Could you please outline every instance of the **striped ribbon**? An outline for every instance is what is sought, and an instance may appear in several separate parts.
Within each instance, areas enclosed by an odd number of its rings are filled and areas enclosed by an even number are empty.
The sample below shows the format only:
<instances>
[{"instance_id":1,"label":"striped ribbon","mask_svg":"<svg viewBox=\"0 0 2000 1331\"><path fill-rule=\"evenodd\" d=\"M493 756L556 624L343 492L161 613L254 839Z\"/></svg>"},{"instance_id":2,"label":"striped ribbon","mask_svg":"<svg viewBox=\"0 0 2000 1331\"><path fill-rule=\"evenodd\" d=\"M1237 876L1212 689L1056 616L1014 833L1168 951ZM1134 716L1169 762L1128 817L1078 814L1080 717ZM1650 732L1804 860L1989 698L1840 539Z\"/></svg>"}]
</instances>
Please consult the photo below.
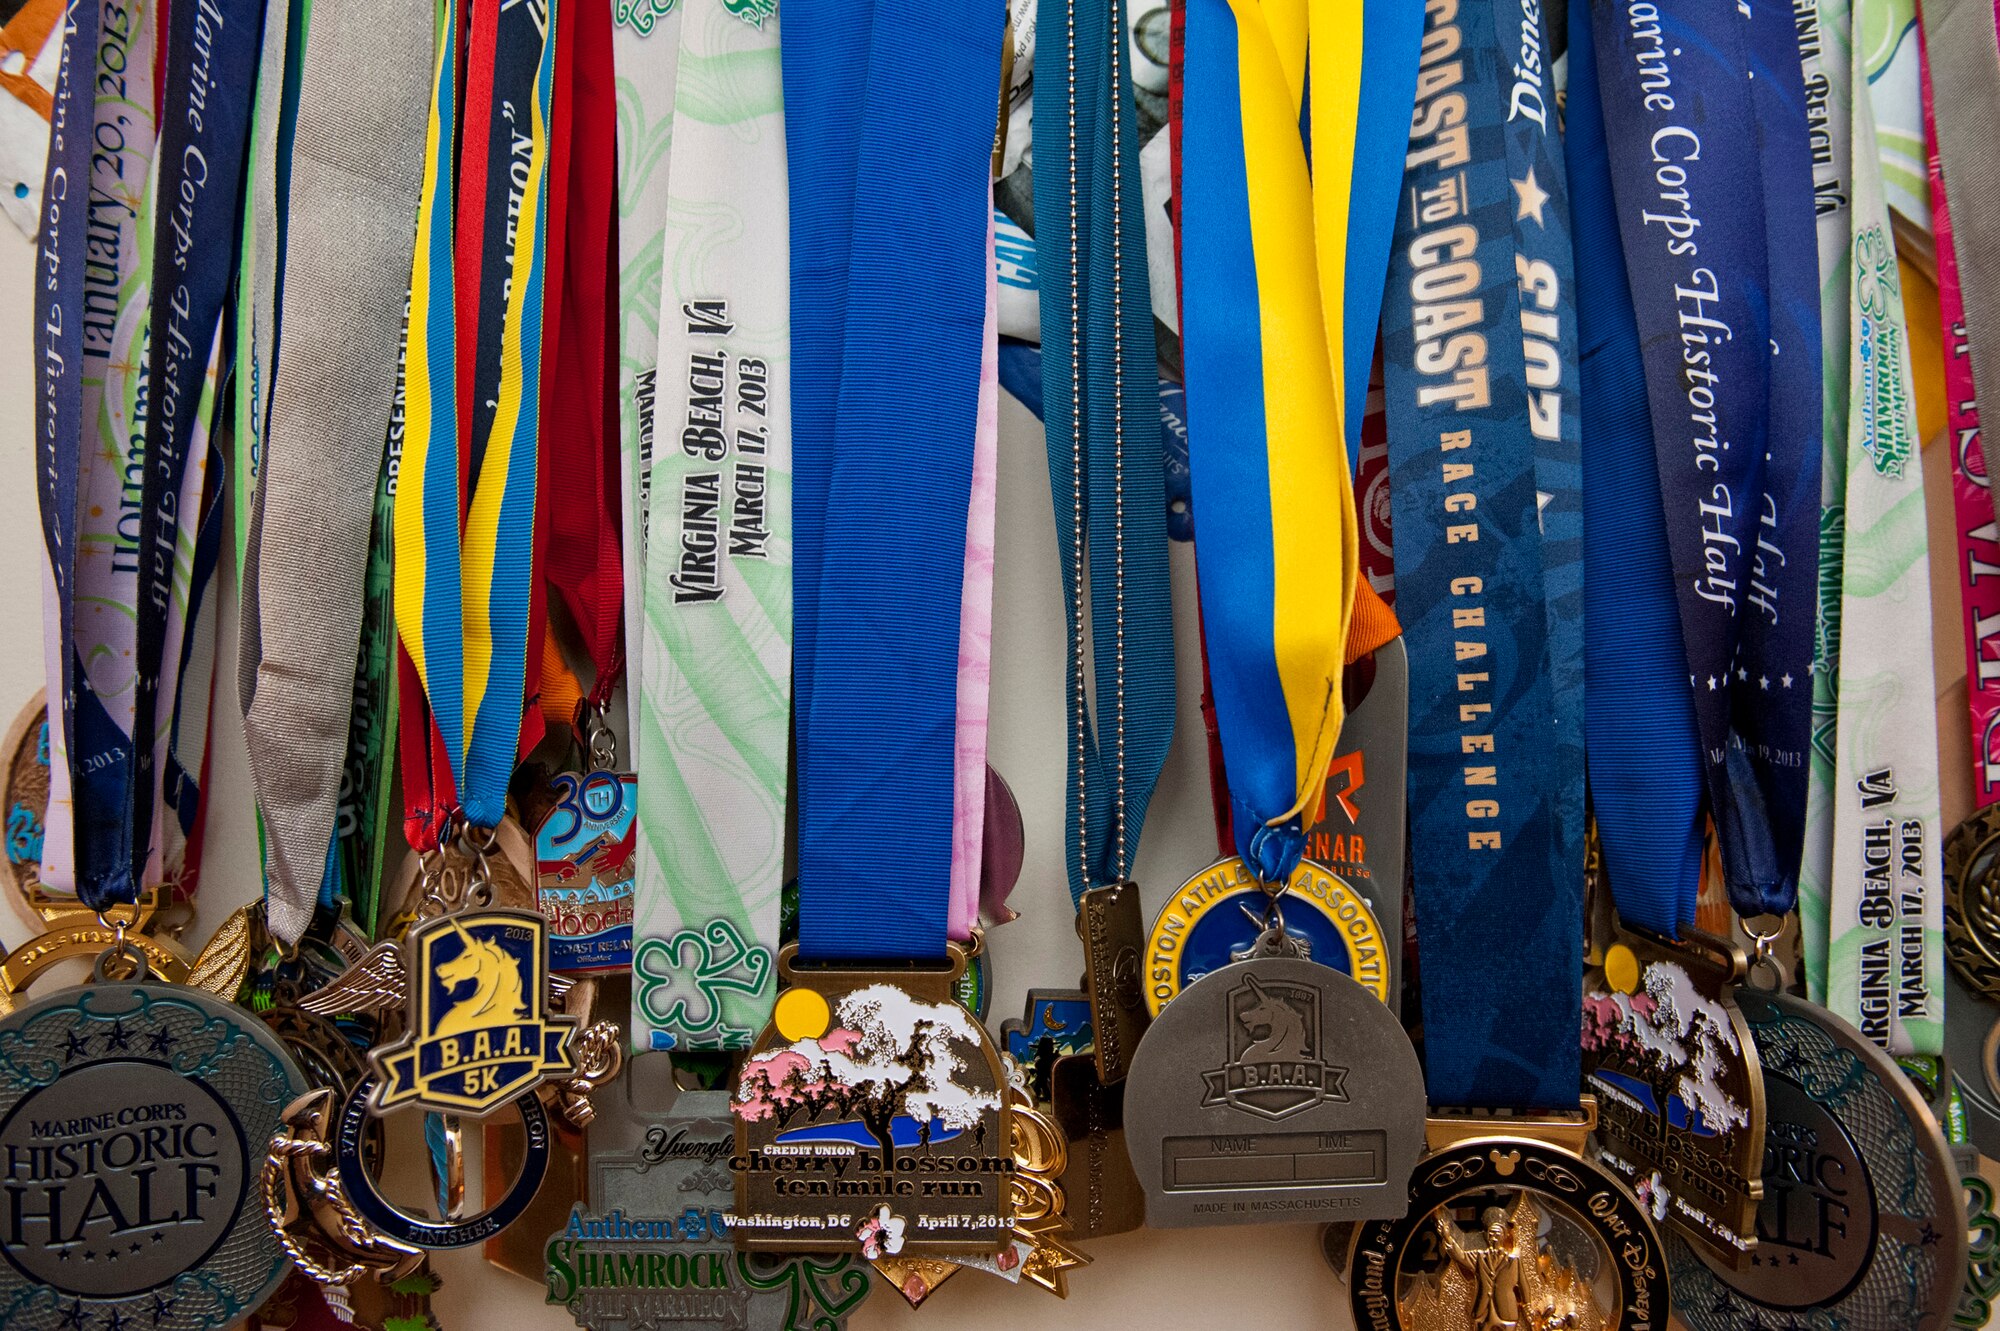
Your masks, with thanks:
<instances>
[{"instance_id":1,"label":"striped ribbon","mask_svg":"<svg viewBox=\"0 0 2000 1331\"><path fill-rule=\"evenodd\" d=\"M479 468L462 495L459 443L461 405L456 389L461 337L454 311L452 166L459 137L457 106L458 1L452 2L435 70L411 289L410 343L406 363L406 435L394 511L396 623L429 702L466 817L475 825L493 827L504 815L507 782L514 764L526 674L542 350L541 329L546 237L544 209L554 68L556 3L548 3L529 125L529 160L515 233L497 400Z\"/></svg>"},{"instance_id":2,"label":"striped ribbon","mask_svg":"<svg viewBox=\"0 0 2000 1331\"><path fill-rule=\"evenodd\" d=\"M1376 57L1360 7L1323 0L1192 0L1187 10L1183 126L1183 307L1191 470L1196 503L1212 536L1200 550L1204 634L1240 852L1267 881L1286 881L1303 851L1302 819L1317 812L1344 712L1339 685L1360 562L1340 389L1347 357L1340 313L1347 308L1349 239L1363 60ZM1313 170L1298 131L1309 72Z\"/></svg>"}]
</instances>

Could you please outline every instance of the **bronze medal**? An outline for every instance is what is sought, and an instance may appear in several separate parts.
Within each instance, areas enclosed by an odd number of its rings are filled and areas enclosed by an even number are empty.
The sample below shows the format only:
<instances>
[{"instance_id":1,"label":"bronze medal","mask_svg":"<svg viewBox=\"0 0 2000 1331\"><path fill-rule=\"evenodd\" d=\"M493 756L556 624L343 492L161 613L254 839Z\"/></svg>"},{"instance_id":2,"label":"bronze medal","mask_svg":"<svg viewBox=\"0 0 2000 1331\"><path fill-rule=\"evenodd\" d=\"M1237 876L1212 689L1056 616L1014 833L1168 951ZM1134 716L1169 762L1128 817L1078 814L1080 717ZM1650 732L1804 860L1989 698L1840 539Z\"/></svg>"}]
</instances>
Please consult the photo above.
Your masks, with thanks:
<instances>
[{"instance_id":1,"label":"bronze medal","mask_svg":"<svg viewBox=\"0 0 2000 1331\"><path fill-rule=\"evenodd\" d=\"M1743 1269L1729 1270L1677 1238L1670 1241L1670 1266L1679 1297L1676 1310L1691 1331L1774 1331L1799 1326L1942 1328L1948 1323L1961 1292L1966 1266L1966 1231L1961 1186L1942 1134L1910 1082L1877 1047L1827 1011L1794 996L1744 989L1737 998L1763 1061L1767 1118L1763 1200L1758 1217L1758 1243Z\"/></svg>"},{"instance_id":2,"label":"bronze medal","mask_svg":"<svg viewBox=\"0 0 2000 1331\"><path fill-rule=\"evenodd\" d=\"M1970 988L1990 999L2000 1000L2000 806L1988 805L1974 811L1947 835L1943 855L1945 882L1945 927L1947 959L1955 972Z\"/></svg>"},{"instance_id":3,"label":"bronze medal","mask_svg":"<svg viewBox=\"0 0 2000 1331\"><path fill-rule=\"evenodd\" d=\"M951 994L966 961L955 945L947 970L795 970L791 944L779 955L779 972L789 983L738 1076L731 1106L737 1122L737 1243L744 1251L858 1253L866 1257L991 1255L1007 1244L1014 1216L1011 1105L998 1052L983 1027Z\"/></svg>"},{"instance_id":4,"label":"bronze medal","mask_svg":"<svg viewBox=\"0 0 2000 1331\"><path fill-rule=\"evenodd\" d=\"M1665 1252L1650 1219L1616 1177L1581 1157L1585 1131L1596 1115L1587 1098L1583 1116L1555 1121L1502 1118L1432 1119L1428 1127L1431 1150L1408 1177L1407 1214L1357 1225L1347 1255L1347 1284L1352 1315L1358 1331L1494 1331L1499 1328L1563 1328L1567 1331L1650 1331L1665 1327L1669 1302Z\"/></svg>"},{"instance_id":5,"label":"bronze medal","mask_svg":"<svg viewBox=\"0 0 2000 1331\"><path fill-rule=\"evenodd\" d=\"M1656 1221L1667 1222L1722 1263L1734 1268L1753 1247L1765 1146L1762 1076L1755 1046L1732 994L1748 966L1740 950L1701 935L1677 946L1623 929L1604 951L1602 965L1586 976L1583 1003L1583 1072L1599 1106L1600 1161L1623 1179Z\"/></svg>"}]
</instances>

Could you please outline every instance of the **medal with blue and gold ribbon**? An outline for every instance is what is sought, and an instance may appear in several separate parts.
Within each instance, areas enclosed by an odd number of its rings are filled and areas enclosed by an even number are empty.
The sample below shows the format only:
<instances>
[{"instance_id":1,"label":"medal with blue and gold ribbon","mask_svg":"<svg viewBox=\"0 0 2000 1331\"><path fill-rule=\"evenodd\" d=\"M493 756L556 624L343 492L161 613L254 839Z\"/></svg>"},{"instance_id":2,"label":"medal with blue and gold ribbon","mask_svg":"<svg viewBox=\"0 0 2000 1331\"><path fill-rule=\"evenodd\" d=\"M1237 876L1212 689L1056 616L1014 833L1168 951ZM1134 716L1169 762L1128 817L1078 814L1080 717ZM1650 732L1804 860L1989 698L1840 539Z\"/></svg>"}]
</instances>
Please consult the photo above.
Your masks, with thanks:
<instances>
[{"instance_id":1,"label":"medal with blue and gold ribbon","mask_svg":"<svg viewBox=\"0 0 2000 1331\"><path fill-rule=\"evenodd\" d=\"M1318 816L1346 709L1342 691L1360 565L1343 404L1361 400L1349 378L1374 341L1373 306L1386 262L1387 230L1417 59L1418 16L1406 7L1269 0L1191 0L1186 20L1182 148L1183 342L1203 631L1238 856L1202 871L1158 917L1146 977L1148 1006L1159 1013L1134 1057L1125 1102L1126 1143L1153 1226L1362 1218L1401 1212L1401 1178L1418 1153L1423 1118L1420 1067L1386 998L1379 927L1359 896L1304 859L1307 823ZM1323 908L1292 907L1321 926L1310 943L1286 919L1294 883L1326 884ZM1348 1164L1317 1153L1336 1140L1356 1147ZM1197 950L1206 964L1196 980L1185 963ZM1300 130L1309 115L1310 158Z\"/></svg>"}]
</instances>

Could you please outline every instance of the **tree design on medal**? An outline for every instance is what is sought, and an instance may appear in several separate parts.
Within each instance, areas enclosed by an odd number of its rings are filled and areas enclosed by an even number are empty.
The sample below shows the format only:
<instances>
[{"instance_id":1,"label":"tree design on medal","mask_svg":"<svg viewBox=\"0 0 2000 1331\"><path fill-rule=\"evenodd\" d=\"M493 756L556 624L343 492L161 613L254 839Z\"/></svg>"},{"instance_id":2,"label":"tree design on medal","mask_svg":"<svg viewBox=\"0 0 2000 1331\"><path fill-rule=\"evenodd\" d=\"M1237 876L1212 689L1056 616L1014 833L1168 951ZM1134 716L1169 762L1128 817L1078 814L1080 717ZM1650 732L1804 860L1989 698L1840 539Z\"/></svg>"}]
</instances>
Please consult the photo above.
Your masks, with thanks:
<instances>
[{"instance_id":1,"label":"tree design on medal","mask_svg":"<svg viewBox=\"0 0 2000 1331\"><path fill-rule=\"evenodd\" d=\"M1584 1052L1638 1066L1644 1077L1601 1065L1590 1075L1608 1088L1638 1102L1649 1114L1665 1115L1670 1125L1699 1137L1716 1137L1747 1125L1750 1112L1721 1086L1729 1055L1741 1055L1738 1036L1723 1007L1697 989L1684 967L1656 960L1645 965L1639 986L1631 993L1591 992L1584 997L1582 1045Z\"/></svg>"},{"instance_id":2,"label":"tree design on medal","mask_svg":"<svg viewBox=\"0 0 2000 1331\"><path fill-rule=\"evenodd\" d=\"M841 996L828 1029L754 1056L744 1067L731 1107L743 1122L773 1122L780 1145L845 1143L880 1150L882 1173L893 1173L898 1150L925 1150L973 1132L975 1148L1001 1148L1007 1144L985 1141L987 1116L999 1110L998 1095L964 1085L959 1077L971 1066L964 1051L978 1057L982 1035L972 1016L959 1004L921 1002L894 985L866 985Z\"/></svg>"}]
</instances>

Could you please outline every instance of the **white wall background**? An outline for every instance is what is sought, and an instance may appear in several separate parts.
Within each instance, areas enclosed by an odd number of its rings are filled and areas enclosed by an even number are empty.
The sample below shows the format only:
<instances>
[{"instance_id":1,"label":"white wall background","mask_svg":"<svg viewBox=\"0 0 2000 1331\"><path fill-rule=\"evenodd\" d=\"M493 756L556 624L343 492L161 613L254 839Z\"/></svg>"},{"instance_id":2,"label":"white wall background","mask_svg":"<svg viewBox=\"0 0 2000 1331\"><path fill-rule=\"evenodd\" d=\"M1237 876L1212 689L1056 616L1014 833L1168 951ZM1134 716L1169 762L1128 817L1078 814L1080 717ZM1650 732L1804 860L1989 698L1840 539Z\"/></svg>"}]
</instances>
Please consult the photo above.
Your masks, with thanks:
<instances>
[{"instance_id":1,"label":"white wall background","mask_svg":"<svg viewBox=\"0 0 2000 1331\"><path fill-rule=\"evenodd\" d=\"M1013 787L1027 823L1027 863L1013 900L1023 919L988 935L994 962L993 1025L1020 1013L1027 988L1074 986L1082 966L1063 873L1063 614L1042 432L1032 416L1003 393L993 676L991 760ZM1320 1257L1317 1226L1270 1225L1241 1228L1139 1232L1093 1243L1094 1266L1073 1273L1066 1304L1031 1286L1011 1287L974 1271L959 1274L920 1312L926 1324L962 1331L1003 1331L1041 1320L1165 1331L1239 1328L1247 1317L1269 1327L1347 1328L1342 1291ZM0 224L0 635L0 726L41 686L39 573L41 537L31 465L31 244L12 226ZM1178 730L1136 864L1149 916L1183 880L1215 858L1202 727L1191 550L1174 547L1176 634L1181 664ZM253 813L234 680L234 650L219 652L210 834L193 939L200 941L231 910L260 892ZM446 1331L572 1331L566 1311L543 1305L540 1286L486 1266L475 1253L456 1253L438 1261L444 1287L435 1304ZM848 1324L853 1331L908 1325L914 1315L894 1292L880 1288ZM11 947L28 935L19 910L0 909L0 937ZM236 592L225 575L221 633L234 643Z\"/></svg>"}]
</instances>

